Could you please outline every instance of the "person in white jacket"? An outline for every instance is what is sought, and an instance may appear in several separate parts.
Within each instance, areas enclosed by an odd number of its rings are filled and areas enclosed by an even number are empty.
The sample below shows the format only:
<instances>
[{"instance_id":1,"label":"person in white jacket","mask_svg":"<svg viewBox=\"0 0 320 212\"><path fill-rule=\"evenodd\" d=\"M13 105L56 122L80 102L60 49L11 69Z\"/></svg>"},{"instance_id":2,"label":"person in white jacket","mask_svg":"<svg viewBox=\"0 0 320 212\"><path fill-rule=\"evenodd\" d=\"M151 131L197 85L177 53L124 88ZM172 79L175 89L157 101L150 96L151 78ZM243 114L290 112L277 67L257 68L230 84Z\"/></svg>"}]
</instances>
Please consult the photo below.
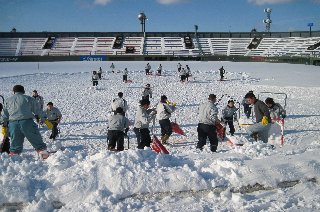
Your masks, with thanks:
<instances>
[{"instance_id":1,"label":"person in white jacket","mask_svg":"<svg viewBox=\"0 0 320 212\"><path fill-rule=\"evenodd\" d=\"M138 146L138 149L142 149L145 147L150 147L151 141L150 133L149 128L149 123L153 120L154 120L156 114L156 110L154 109L149 109L150 105L150 101L147 99L142 99L136 113L134 127L134 133L136 134Z\"/></svg>"},{"instance_id":2,"label":"person in white jacket","mask_svg":"<svg viewBox=\"0 0 320 212\"><path fill-rule=\"evenodd\" d=\"M201 104L199 108L199 121L197 130L198 134L198 140L197 147L195 148L202 150L204 145L206 144L207 137L208 139L209 137L210 145L210 149L212 152L216 152L218 145L218 141L215 124L220 123L220 122L218 118L218 110L214 103L216 102L216 95L212 94L210 94L207 102Z\"/></svg>"},{"instance_id":3,"label":"person in white jacket","mask_svg":"<svg viewBox=\"0 0 320 212\"><path fill-rule=\"evenodd\" d=\"M123 82L127 82L128 78L127 80L128 71L126 67L123 71Z\"/></svg>"},{"instance_id":4,"label":"person in white jacket","mask_svg":"<svg viewBox=\"0 0 320 212\"><path fill-rule=\"evenodd\" d=\"M159 121L159 122L161 129L161 140L163 144L167 144L167 140L168 140L172 133L172 129L170 120L171 114L175 111L176 107L176 104L174 103L170 105L168 101L168 98L164 95L160 97L162 98L161 99L157 106L157 118Z\"/></svg>"}]
</instances>

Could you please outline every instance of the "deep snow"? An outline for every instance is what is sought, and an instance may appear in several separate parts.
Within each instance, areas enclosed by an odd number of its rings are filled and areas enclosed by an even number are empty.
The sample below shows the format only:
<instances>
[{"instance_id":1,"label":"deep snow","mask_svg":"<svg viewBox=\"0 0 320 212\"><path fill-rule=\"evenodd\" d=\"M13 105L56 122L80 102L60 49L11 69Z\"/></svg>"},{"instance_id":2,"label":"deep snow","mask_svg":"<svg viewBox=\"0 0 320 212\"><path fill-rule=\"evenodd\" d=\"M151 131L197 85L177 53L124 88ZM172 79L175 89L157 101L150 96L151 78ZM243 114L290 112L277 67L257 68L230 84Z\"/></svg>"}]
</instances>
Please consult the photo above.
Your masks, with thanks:
<instances>
[{"instance_id":1,"label":"deep snow","mask_svg":"<svg viewBox=\"0 0 320 212\"><path fill-rule=\"evenodd\" d=\"M320 210L319 165L320 134L319 113L320 68L313 66L282 64L218 62L180 62L184 65L188 64L191 68L193 76L189 83L180 83L176 70L177 62L151 62L153 71L161 63L164 69L164 77L144 76L145 62L114 62L118 71L128 67L129 77L134 83L121 83L122 74L110 74L110 62L63 62L41 63L0 63L0 91L6 98L12 94L12 87L16 84L25 85L27 95L35 88L43 96L46 102L51 101L63 112L63 120L60 126L61 136L54 145L48 138L50 133L43 127L41 132L50 149L63 145L66 149L50 156L46 161L39 161L27 140L25 144L25 149L21 156L10 158L5 154L0 156L0 209L9 208L1 204L22 202L22 208L26 211L50 211L61 206L63 211L148 211L152 210L171 211L261 211L316 211ZM287 94L287 114L285 129L285 144L281 148L278 135L269 141L277 147L273 150L269 144L247 142L243 147L229 147L225 142L219 143L218 152L213 154L207 148L202 152L195 149L197 138L197 110L199 103L205 101L209 93L215 93L219 98L222 94L226 94L239 101L248 90L253 90L255 94L267 91ZM163 93L171 100L178 103L178 109L173 115L172 120L176 119L186 133L186 138L175 134L169 139L174 144L169 147L170 155L158 155L150 150L136 150L135 137L132 131L129 132L131 146L130 150L115 154L106 150L107 117L110 107L110 103L119 91L123 91L130 107L128 117L132 121L145 83L150 83L153 88L154 97L151 101L154 106ZM104 79L100 81L97 90L91 86L91 71L96 70L101 66L104 71ZM227 72L227 81L218 81L218 69L223 65ZM247 140L243 129L237 129L237 138ZM225 106L228 98L224 97L218 104L220 110ZM157 123L155 128L156 136L160 131Z\"/></svg>"}]
</instances>

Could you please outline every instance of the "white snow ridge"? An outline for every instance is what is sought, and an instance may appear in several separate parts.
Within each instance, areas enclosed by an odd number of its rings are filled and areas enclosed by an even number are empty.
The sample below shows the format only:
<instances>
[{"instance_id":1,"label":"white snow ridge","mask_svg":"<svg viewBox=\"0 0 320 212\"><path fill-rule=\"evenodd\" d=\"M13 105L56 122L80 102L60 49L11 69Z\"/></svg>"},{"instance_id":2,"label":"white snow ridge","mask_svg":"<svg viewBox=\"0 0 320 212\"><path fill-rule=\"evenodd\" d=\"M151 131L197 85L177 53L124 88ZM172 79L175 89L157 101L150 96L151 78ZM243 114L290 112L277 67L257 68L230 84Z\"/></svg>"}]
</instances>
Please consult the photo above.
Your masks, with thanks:
<instances>
[{"instance_id":1,"label":"white snow ridge","mask_svg":"<svg viewBox=\"0 0 320 212\"><path fill-rule=\"evenodd\" d=\"M320 189L319 184L320 166L319 153L320 147L319 100L320 82L320 67L301 65L258 63L210 62L190 62L180 61L184 66L189 64L193 76L189 82L181 83L176 68L177 62L160 62L152 61L151 65L154 69L161 63L164 69L163 76L147 76L143 73L146 62L114 62L117 71L127 67L129 71L128 77L133 83L122 83L122 74L109 72L110 62L62 62L40 63L38 68L38 63L0 63L0 94L7 98L12 95L12 87L17 84L23 85L29 95L35 88L46 102L52 101L62 112L63 118L60 125L60 136L54 144L49 138L50 132L43 126L40 131L50 150L58 150L46 160L39 160L28 141L25 141L23 154L11 157L4 153L0 155L0 211L20 210L25 211L52 211L56 209L60 211L320 211ZM225 95L218 104L219 112L226 105L229 98L240 101L250 89L256 94L268 91L288 94L286 111L284 145L280 145L279 135L271 135L268 144L260 142L251 142L245 132L245 127L236 127L235 140L245 144L241 146L230 146L225 142L219 142L217 153L211 153L207 145L202 152L195 148L197 141L198 107L201 102L206 101L208 94L213 93L219 97ZM136 149L136 139L131 126L128 134L130 138L130 149L117 153L107 151L107 118L111 102L121 90L129 104L128 117L132 123L144 85L150 83L153 90L152 106L156 105L162 95L166 95L170 101L177 102L177 111L173 114L172 121L176 120L187 136L173 134L170 138L169 155L158 154L147 148L140 150ZM104 70L103 77L97 88L93 88L91 82L91 72L100 68ZM218 69L223 65L226 70L226 81L219 81ZM155 135L160 136L160 127L156 121ZM61 146L66 148L60 151Z\"/></svg>"}]
</instances>

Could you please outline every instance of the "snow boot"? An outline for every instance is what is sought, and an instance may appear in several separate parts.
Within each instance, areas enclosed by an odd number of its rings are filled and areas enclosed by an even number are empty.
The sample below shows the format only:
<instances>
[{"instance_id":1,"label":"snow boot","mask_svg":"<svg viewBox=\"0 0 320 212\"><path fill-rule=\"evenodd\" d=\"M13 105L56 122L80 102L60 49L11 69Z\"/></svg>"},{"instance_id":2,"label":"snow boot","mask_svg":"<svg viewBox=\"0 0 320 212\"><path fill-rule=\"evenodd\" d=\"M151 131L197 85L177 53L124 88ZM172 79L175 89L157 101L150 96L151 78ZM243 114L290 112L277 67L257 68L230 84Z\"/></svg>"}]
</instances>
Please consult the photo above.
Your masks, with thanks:
<instances>
[{"instance_id":1,"label":"snow boot","mask_svg":"<svg viewBox=\"0 0 320 212\"><path fill-rule=\"evenodd\" d=\"M38 156L43 160L47 159L49 156L49 152L48 154L47 150L37 150Z\"/></svg>"},{"instance_id":2,"label":"snow boot","mask_svg":"<svg viewBox=\"0 0 320 212\"><path fill-rule=\"evenodd\" d=\"M166 135L161 136L161 140L162 144L168 144L167 140L169 139L169 135L165 134Z\"/></svg>"}]
</instances>

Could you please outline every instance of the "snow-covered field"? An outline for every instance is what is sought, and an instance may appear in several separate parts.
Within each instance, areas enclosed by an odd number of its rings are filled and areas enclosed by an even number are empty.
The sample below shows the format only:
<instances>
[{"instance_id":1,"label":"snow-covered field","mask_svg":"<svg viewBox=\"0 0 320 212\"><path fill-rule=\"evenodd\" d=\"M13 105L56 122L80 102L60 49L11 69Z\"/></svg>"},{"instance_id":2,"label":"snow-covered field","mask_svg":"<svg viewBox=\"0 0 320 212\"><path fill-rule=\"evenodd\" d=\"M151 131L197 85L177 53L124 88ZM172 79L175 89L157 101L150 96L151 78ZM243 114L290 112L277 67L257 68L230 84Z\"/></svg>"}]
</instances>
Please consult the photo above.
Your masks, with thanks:
<instances>
[{"instance_id":1,"label":"snow-covered field","mask_svg":"<svg viewBox=\"0 0 320 212\"><path fill-rule=\"evenodd\" d=\"M189 83L180 83L176 70L177 62L150 62L153 70L161 63L165 71L163 76L144 76L144 68L147 62L115 62L116 70L128 67L130 83L122 83L122 74L110 74L110 62L65 62L39 63L0 63L0 94L6 98L12 95L12 87L16 84L25 85L26 94L30 94L35 88L44 98L46 102L51 101L63 112L63 120L60 126L61 134L54 145L49 139L49 132L43 127L41 132L45 141L50 149L55 149L60 143L67 148L54 154L44 161L40 161L27 140L24 151L20 156L10 158L7 154L0 155L0 211L14 208L29 211L51 211L60 207L62 211L299 211L320 211L320 189L319 185L320 167L320 129L319 118L320 68L316 66L258 63L206 62L187 62L181 61L182 65L190 65L193 76ZM241 100L248 90L253 90L256 95L262 92L286 93L288 97L286 106L288 116L285 121L285 144L281 147L279 137L275 136L270 142L275 145L275 150L268 144L247 142L243 147L230 147L225 142L219 143L218 153L211 153L207 147L201 152L195 149L197 138L197 113L199 103L205 101L209 93L214 93L219 97L226 94L237 100ZM134 133L129 131L130 149L119 153L112 153L106 150L107 118L111 101L121 90L130 106L128 117L133 122L136 109L145 83L150 83L153 88L154 98L150 100L154 106L164 93L170 100L178 103L178 108L173 117L186 133L186 137L173 134L169 141L173 144L168 147L171 155L159 155L148 149L137 151ZM101 66L105 71L97 89L91 87L91 72ZM218 81L218 69L223 65L227 72L225 82ZM244 130L237 128L236 137L246 140ZM220 110L225 106L229 97L224 97L219 103ZM155 124L155 134L159 136L159 125ZM262 101L266 96L261 97Z\"/></svg>"}]
</instances>

